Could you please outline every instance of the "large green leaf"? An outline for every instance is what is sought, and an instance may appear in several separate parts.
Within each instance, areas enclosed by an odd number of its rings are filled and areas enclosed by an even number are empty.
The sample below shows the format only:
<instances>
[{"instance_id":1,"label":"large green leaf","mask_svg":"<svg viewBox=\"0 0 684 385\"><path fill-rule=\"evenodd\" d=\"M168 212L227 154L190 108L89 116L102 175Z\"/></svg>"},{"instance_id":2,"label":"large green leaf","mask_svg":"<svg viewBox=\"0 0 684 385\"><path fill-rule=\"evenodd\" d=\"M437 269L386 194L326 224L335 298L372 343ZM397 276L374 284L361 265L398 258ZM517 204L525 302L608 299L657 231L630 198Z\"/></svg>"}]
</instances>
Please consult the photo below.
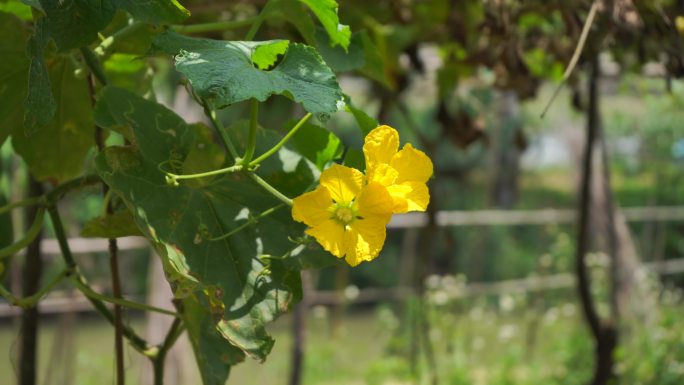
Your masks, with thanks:
<instances>
[{"instance_id":1,"label":"large green leaf","mask_svg":"<svg viewBox=\"0 0 684 385\"><path fill-rule=\"evenodd\" d=\"M283 94L302 104L307 111L317 114L319 119L325 120L333 113L337 111L342 99L342 94L335 76L312 47L294 43L289 44L282 61L269 71L261 70L255 67L253 55L257 48L267 45L282 47L282 41L266 42L232 42L188 37L169 31L160 35L156 38L151 52L162 52L175 55L177 69L187 76L195 91L199 96L219 106L223 106L254 98L260 101L264 101L273 94Z\"/></svg>"},{"instance_id":2,"label":"large green leaf","mask_svg":"<svg viewBox=\"0 0 684 385\"><path fill-rule=\"evenodd\" d=\"M115 4L110 0L39 0L47 19L47 27L49 34L55 41L60 51L64 51L89 44L97 38L97 32L105 28L111 20L116 10Z\"/></svg>"},{"instance_id":3,"label":"large green leaf","mask_svg":"<svg viewBox=\"0 0 684 385\"><path fill-rule=\"evenodd\" d=\"M301 294L299 272L285 269L285 263L272 257L286 256L297 246L288 239L302 234L302 227L292 221L289 210L283 208L226 238L215 239L249 222L253 216L281 204L243 174L226 175L209 183L191 184L183 181L176 187L167 184L159 167L181 172L191 153L204 149L213 153L212 144L204 141L206 126L188 125L172 112L157 103L143 99L125 90L108 87L100 95L96 110L96 123L105 127L128 126L134 137L133 147L109 147L97 159L97 168L108 185L124 199L134 213L137 224L158 249L164 260L165 269L177 296L194 298L197 302L205 304L211 315L211 321L221 336L250 356L259 359L265 359L274 342L265 330L265 324L290 307ZM191 333L194 346L203 346L198 339L201 333Z\"/></svg>"},{"instance_id":4,"label":"large green leaf","mask_svg":"<svg viewBox=\"0 0 684 385\"><path fill-rule=\"evenodd\" d=\"M176 0L113 0L117 5L130 13L137 20L154 24L179 23L189 16L190 12L186 9Z\"/></svg>"},{"instance_id":5,"label":"large green leaf","mask_svg":"<svg viewBox=\"0 0 684 385\"><path fill-rule=\"evenodd\" d=\"M40 0L41 7L46 16L46 22L48 33L55 41L60 51L65 51L87 45L96 40L98 32L102 31L112 20L118 8L130 13L136 20L153 24L177 23L189 16L189 12L175 0Z\"/></svg>"},{"instance_id":6,"label":"large green leaf","mask_svg":"<svg viewBox=\"0 0 684 385\"><path fill-rule=\"evenodd\" d=\"M27 93L27 84L29 61L26 55L26 44L30 34L28 29L16 16L6 13L0 12L0 55L2 59L0 63L0 143L1 145L15 127L22 127L24 101Z\"/></svg>"},{"instance_id":7,"label":"large green leaf","mask_svg":"<svg viewBox=\"0 0 684 385\"><path fill-rule=\"evenodd\" d=\"M26 133L29 134L44 126L52 120L56 111L56 103L53 94L47 67L44 58L44 51L48 41L48 35L45 26L45 19L41 18L36 21L34 33L29 40L27 49L30 60L28 84L28 93L25 104L24 119L24 128Z\"/></svg>"},{"instance_id":8,"label":"large green leaf","mask_svg":"<svg viewBox=\"0 0 684 385\"><path fill-rule=\"evenodd\" d=\"M204 298L191 295L183 300L183 317L185 326L191 342L202 378L204 385L224 385L229 374L231 366L243 361L245 357L244 353L225 339L216 328L210 309L211 307Z\"/></svg>"},{"instance_id":9,"label":"large green leaf","mask_svg":"<svg viewBox=\"0 0 684 385\"><path fill-rule=\"evenodd\" d=\"M58 181L70 179L79 175L83 172L85 157L94 144L94 128L92 116L90 97L87 84L85 79L79 79L74 76L75 67L72 62L62 57L58 57L48 65L53 95L56 95L56 112L54 118L42 128L32 133L26 133L21 124L14 126L12 132L12 144L17 153L21 155L28 165L30 171L36 179Z\"/></svg>"},{"instance_id":10,"label":"large green leaf","mask_svg":"<svg viewBox=\"0 0 684 385\"><path fill-rule=\"evenodd\" d=\"M351 32L349 26L340 24L337 12L338 10L338 5L336 0L299 0L309 7L319 20L330 37L330 42L332 46L339 45L346 51L350 43Z\"/></svg>"},{"instance_id":11,"label":"large green leaf","mask_svg":"<svg viewBox=\"0 0 684 385\"><path fill-rule=\"evenodd\" d=\"M351 36L350 44L347 50L337 47L331 46L329 37L322 29L317 29L315 34L316 40L316 47L327 64L336 72L344 72L359 69L364 67L366 63L364 49L364 38L365 32L355 33Z\"/></svg>"}]
</instances>

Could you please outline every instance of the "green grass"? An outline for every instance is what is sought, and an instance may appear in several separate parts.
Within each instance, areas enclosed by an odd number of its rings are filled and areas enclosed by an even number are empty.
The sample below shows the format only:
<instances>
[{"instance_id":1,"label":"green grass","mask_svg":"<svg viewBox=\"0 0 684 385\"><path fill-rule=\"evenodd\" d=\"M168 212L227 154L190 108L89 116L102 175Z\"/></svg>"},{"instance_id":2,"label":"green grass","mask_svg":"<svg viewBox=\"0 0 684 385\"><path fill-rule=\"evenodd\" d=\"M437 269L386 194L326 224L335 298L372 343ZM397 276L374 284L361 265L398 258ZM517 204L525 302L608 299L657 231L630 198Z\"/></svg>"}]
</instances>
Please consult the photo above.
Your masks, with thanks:
<instances>
[{"instance_id":1,"label":"green grass","mask_svg":"<svg viewBox=\"0 0 684 385\"><path fill-rule=\"evenodd\" d=\"M550 292L542 297L511 295L444 302L433 299L421 313L427 316L430 323L429 339L435 359L435 369L441 385L582 385L590 378L593 362L593 342L582 320L579 308L565 292L561 293ZM304 385L378 385L429 384L431 370L425 354L419 354L412 366L409 350L415 341L424 353L426 335L406 330L389 306L381 306L373 311L349 312L335 328L320 307L310 317L304 380ZM71 325L56 319L44 321L40 337L40 366L39 385L61 384L97 385L113 383L113 359L112 329L98 317L72 318ZM680 351L684 338L681 320L682 304L678 302L661 309L660 321L647 329L637 324L624 339L618 366L624 375L624 383L649 385L678 384L664 379L677 377L679 363L684 357ZM253 385L284 385L288 383L291 345L291 318L285 316L270 327L277 342L266 363L249 360L235 367L227 384ZM13 324L3 323L0 327L0 370L4 384L12 384L15 378L17 331ZM201 384L190 348L181 342L181 361L168 361L169 377L179 378L178 384ZM127 385L140 384L141 372L150 370L148 364L131 347L126 348ZM137 319L131 325L140 331L144 330L143 319ZM45 381L49 370L49 381Z\"/></svg>"},{"instance_id":2,"label":"green grass","mask_svg":"<svg viewBox=\"0 0 684 385\"><path fill-rule=\"evenodd\" d=\"M113 383L114 366L113 329L99 318L88 316L73 319L69 326L57 319L43 320L39 338L40 359L39 384L63 384L96 385ZM363 378L371 362L380 358L390 334L380 329L372 313L346 317L341 325L333 334L328 318L312 317L309 322L308 345L310 349L305 374L306 383L317 384L344 384L363 383ZM291 318L286 316L272 325L270 329L276 340L273 352L264 364L249 359L232 370L229 384L253 384L274 385L287 384L289 372L291 342ZM0 371L4 384L13 384L18 364L18 329L12 323L4 322L0 326ZM149 370L149 364L134 349L126 345L127 384L139 384L142 370ZM182 352L184 377L191 384L200 384L189 345L183 345L187 350ZM131 325L141 333L144 329L144 321L136 318ZM48 370L52 370L47 383L45 379ZM61 336L63 340L56 340L57 336Z\"/></svg>"}]
</instances>

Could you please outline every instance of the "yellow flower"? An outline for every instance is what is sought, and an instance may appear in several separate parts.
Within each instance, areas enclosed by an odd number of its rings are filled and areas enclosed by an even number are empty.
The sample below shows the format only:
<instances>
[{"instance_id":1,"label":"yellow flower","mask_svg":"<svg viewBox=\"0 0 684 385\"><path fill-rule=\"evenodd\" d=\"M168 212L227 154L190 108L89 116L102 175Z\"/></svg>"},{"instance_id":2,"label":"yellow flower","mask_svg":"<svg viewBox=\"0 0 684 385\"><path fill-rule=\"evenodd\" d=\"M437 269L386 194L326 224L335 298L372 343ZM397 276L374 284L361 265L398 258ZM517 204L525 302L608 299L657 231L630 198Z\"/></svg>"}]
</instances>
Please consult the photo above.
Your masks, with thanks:
<instances>
[{"instance_id":1,"label":"yellow flower","mask_svg":"<svg viewBox=\"0 0 684 385\"><path fill-rule=\"evenodd\" d=\"M292 213L294 220L305 223L309 227L305 232L312 236L328 251L339 258L344 258L349 265L355 266L364 261L369 261L377 257L384 244L386 233L386 226L392 215L392 200L384 186L374 181L364 185L364 176L359 170L335 164L321 173L319 187L294 199Z\"/></svg>"},{"instance_id":2,"label":"yellow flower","mask_svg":"<svg viewBox=\"0 0 684 385\"><path fill-rule=\"evenodd\" d=\"M414 148L411 144L406 144L399 152L399 135L394 128L384 125L374 129L366 136L363 148L366 164L366 172L368 183L379 183L386 187L393 200L393 213L404 213L410 211L425 211L429 203L430 197L426 183L433 173L433 164L427 155L423 152Z\"/></svg>"}]
</instances>

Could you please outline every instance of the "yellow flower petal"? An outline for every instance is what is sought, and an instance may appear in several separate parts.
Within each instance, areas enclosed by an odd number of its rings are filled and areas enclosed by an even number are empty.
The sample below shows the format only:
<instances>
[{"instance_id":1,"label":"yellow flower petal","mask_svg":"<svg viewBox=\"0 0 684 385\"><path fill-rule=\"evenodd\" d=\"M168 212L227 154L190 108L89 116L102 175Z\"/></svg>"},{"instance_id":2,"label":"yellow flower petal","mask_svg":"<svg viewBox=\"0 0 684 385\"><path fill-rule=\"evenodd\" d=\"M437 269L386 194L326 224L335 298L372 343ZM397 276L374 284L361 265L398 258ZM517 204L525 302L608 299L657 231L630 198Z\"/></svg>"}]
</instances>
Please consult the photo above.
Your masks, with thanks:
<instances>
[{"instance_id":1,"label":"yellow flower petal","mask_svg":"<svg viewBox=\"0 0 684 385\"><path fill-rule=\"evenodd\" d=\"M405 182L405 183L388 186L387 189L393 200L393 213L405 213L409 211L425 211L430 201L429 191L425 183L417 182Z\"/></svg>"},{"instance_id":2,"label":"yellow flower petal","mask_svg":"<svg viewBox=\"0 0 684 385\"><path fill-rule=\"evenodd\" d=\"M331 218L330 217L329 207L333 204L331 196L327 188L323 186L320 186L313 191L305 193L293 200L292 214L294 221L302 222L311 227L316 226Z\"/></svg>"},{"instance_id":3,"label":"yellow flower petal","mask_svg":"<svg viewBox=\"0 0 684 385\"><path fill-rule=\"evenodd\" d=\"M354 244L354 252L347 255L346 260L350 265L354 266L358 265L361 261L370 261L378 256L384 244L386 236L386 227L387 221L382 217L373 217L365 219L360 219L351 224L352 234L356 236Z\"/></svg>"},{"instance_id":4,"label":"yellow flower petal","mask_svg":"<svg viewBox=\"0 0 684 385\"><path fill-rule=\"evenodd\" d=\"M371 182L361 191L355 202L355 207L359 216L366 219L375 218L380 220L384 220L386 225L391 216L393 208L392 198L388 192L387 188L376 182Z\"/></svg>"},{"instance_id":5,"label":"yellow flower petal","mask_svg":"<svg viewBox=\"0 0 684 385\"><path fill-rule=\"evenodd\" d=\"M360 193L363 183L363 173L355 169L335 164L321 173L320 180L320 184L328 189L332 198L337 202L350 202Z\"/></svg>"},{"instance_id":6,"label":"yellow flower petal","mask_svg":"<svg viewBox=\"0 0 684 385\"><path fill-rule=\"evenodd\" d=\"M389 186L395 183L395 182L399 176L399 172L388 164L382 163L383 164L378 164L371 168L367 168L367 177L370 182L375 182L379 183L384 186Z\"/></svg>"},{"instance_id":7,"label":"yellow flower petal","mask_svg":"<svg viewBox=\"0 0 684 385\"><path fill-rule=\"evenodd\" d=\"M380 163L384 163L389 164L393 156L396 154L399 147L399 136L397 131L390 126L382 125L369 132L365 138L364 142L363 151L365 156L366 166L369 169Z\"/></svg>"},{"instance_id":8,"label":"yellow flower petal","mask_svg":"<svg viewBox=\"0 0 684 385\"><path fill-rule=\"evenodd\" d=\"M401 183L411 181L425 183L433 175L433 164L429 157L423 152L414 148L411 144L407 144L390 160L390 166L398 172L396 183Z\"/></svg>"},{"instance_id":9,"label":"yellow flower petal","mask_svg":"<svg viewBox=\"0 0 684 385\"><path fill-rule=\"evenodd\" d=\"M305 230L307 234L314 237L323 248L332 254L339 258L343 258L347 251L349 242L344 226L330 218L314 227Z\"/></svg>"}]
</instances>

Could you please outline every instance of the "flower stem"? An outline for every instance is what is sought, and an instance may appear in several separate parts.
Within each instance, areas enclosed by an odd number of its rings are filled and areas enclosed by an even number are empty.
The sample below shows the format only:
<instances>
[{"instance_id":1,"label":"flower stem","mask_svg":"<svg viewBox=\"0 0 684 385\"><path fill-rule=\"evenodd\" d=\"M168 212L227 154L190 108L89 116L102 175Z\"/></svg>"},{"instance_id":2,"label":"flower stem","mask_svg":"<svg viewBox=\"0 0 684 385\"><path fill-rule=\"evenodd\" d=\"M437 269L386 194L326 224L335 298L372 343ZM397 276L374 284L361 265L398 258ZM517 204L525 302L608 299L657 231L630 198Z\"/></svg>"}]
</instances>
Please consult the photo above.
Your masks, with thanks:
<instances>
[{"instance_id":1,"label":"flower stem","mask_svg":"<svg viewBox=\"0 0 684 385\"><path fill-rule=\"evenodd\" d=\"M254 155L256 144L256 133L258 126L258 112L259 104L258 99L252 98L250 102L250 125L247 144L243 158L241 163L248 166Z\"/></svg>"},{"instance_id":2,"label":"flower stem","mask_svg":"<svg viewBox=\"0 0 684 385\"><path fill-rule=\"evenodd\" d=\"M267 158L274 154L295 134L313 114L308 113L303 117L302 117L296 125L275 145L270 149L260 156L249 163L250 168L257 165Z\"/></svg>"},{"instance_id":3,"label":"flower stem","mask_svg":"<svg viewBox=\"0 0 684 385\"><path fill-rule=\"evenodd\" d=\"M172 25L170 28L179 33L184 33L188 34L209 32L236 29L252 25L258 20L258 17L252 17L240 20L205 23L189 25Z\"/></svg>"},{"instance_id":4,"label":"flower stem","mask_svg":"<svg viewBox=\"0 0 684 385\"><path fill-rule=\"evenodd\" d=\"M265 190L278 199L287 205L291 207L293 204L291 199L287 197L260 177L255 173L251 171L248 171L247 174L252 180L258 184Z\"/></svg>"}]
</instances>

